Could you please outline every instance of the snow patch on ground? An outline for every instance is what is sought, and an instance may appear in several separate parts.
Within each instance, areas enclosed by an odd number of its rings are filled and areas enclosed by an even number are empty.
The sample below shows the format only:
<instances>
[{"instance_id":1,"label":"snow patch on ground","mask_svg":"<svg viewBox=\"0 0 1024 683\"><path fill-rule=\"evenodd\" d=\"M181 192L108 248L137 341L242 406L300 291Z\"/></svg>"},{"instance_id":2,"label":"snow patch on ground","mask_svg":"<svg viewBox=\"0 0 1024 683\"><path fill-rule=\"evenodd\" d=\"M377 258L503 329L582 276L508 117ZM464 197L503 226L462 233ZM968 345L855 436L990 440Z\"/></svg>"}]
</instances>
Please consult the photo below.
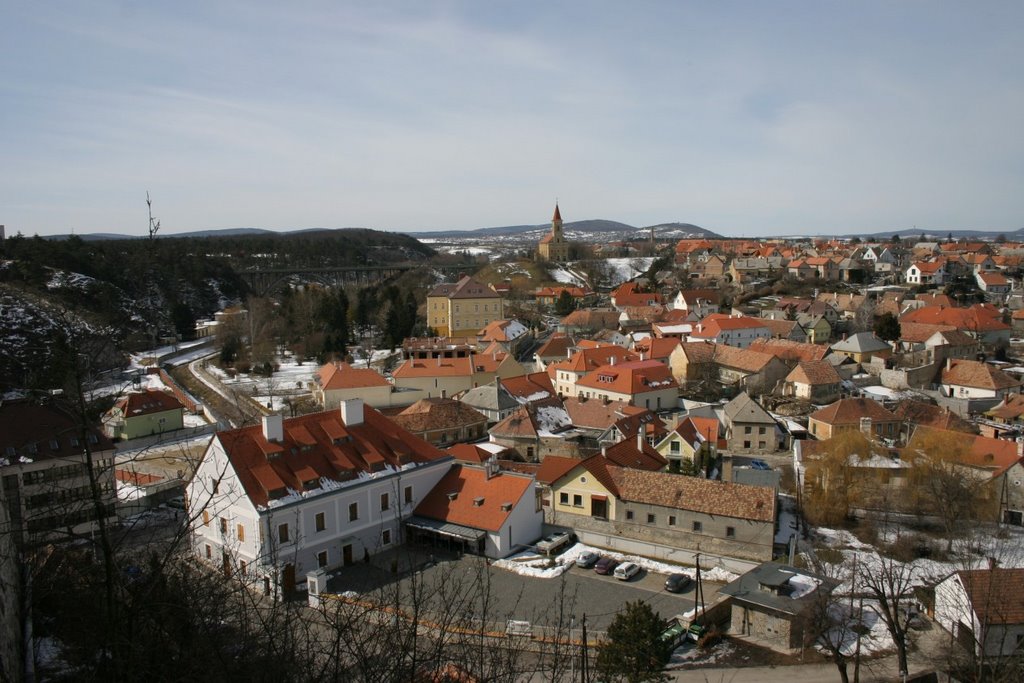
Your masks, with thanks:
<instances>
[{"instance_id":1,"label":"snow patch on ground","mask_svg":"<svg viewBox=\"0 0 1024 683\"><path fill-rule=\"evenodd\" d=\"M635 258L613 258L605 259L611 270L611 282L614 287L625 282L633 279L647 270L650 266L654 259L653 257L639 257Z\"/></svg>"},{"instance_id":2,"label":"snow patch on ground","mask_svg":"<svg viewBox=\"0 0 1024 683\"><path fill-rule=\"evenodd\" d=\"M577 543L555 558L549 558L532 551L525 551L501 560L495 561L493 565L522 575L540 578L554 578L561 575L573 565L582 553L590 551L599 555L611 557L619 561L629 561L637 564L646 571L663 574L680 573L695 578L696 572L695 567L686 567L638 556L625 554L589 546L582 543ZM718 567L702 567L701 572L703 580L726 583L736 580L738 575Z\"/></svg>"},{"instance_id":3,"label":"snow patch on ground","mask_svg":"<svg viewBox=\"0 0 1024 683\"><path fill-rule=\"evenodd\" d=\"M713 664L733 654L737 648L732 642L724 641L713 647L708 649L699 648L695 643L688 641L679 646L672 654L666 669L682 668L687 665L698 664Z\"/></svg>"},{"instance_id":4,"label":"snow patch on ground","mask_svg":"<svg viewBox=\"0 0 1024 683\"><path fill-rule=\"evenodd\" d=\"M249 396L255 401L275 412L287 408L287 400L306 396L310 393L306 387L312 379L317 367L315 363L300 363L293 357L278 359L279 367L270 377L241 373L232 378L222 369L212 364L207 368L228 390Z\"/></svg>"},{"instance_id":5,"label":"snow patch on ground","mask_svg":"<svg viewBox=\"0 0 1024 683\"><path fill-rule=\"evenodd\" d=\"M551 277L556 281L560 283L583 287L588 286L585 280L582 276L563 268L554 268L550 270Z\"/></svg>"}]
</instances>

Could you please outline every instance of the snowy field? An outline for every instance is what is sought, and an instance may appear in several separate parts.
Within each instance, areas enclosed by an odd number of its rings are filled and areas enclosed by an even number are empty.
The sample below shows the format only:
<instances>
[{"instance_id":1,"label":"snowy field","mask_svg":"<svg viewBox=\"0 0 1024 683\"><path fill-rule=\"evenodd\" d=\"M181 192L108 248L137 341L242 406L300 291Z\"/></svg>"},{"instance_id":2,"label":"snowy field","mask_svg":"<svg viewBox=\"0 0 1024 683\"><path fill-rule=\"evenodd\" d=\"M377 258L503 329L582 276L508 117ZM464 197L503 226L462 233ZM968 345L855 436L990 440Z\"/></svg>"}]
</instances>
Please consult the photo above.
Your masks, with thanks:
<instances>
[{"instance_id":1,"label":"snowy field","mask_svg":"<svg viewBox=\"0 0 1024 683\"><path fill-rule=\"evenodd\" d=\"M606 260L612 271L611 278L612 285L616 286L632 279L644 272L650 266L654 259L653 257L638 257L634 258L610 258Z\"/></svg>"},{"instance_id":2,"label":"snowy field","mask_svg":"<svg viewBox=\"0 0 1024 683\"><path fill-rule=\"evenodd\" d=\"M677 565L638 556L619 553L589 546L578 542L560 555L550 558L531 551L525 551L504 559L495 561L494 566L525 576L548 579L558 577L572 566L583 552L589 551L618 560L634 562L646 571L665 574L680 573L695 578L696 568ZM702 578L710 581L727 583L737 578L736 574L716 568L702 568Z\"/></svg>"},{"instance_id":3,"label":"snowy field","mask_svg":"<svg viewBox=\"0 0 1024 683\"><path fill-rule=\"evenodd\" d=\"M206 367L227 389L250 397L262 405L276 411L287 408L286 400L309 395L308 384L312 379L318 367L315 363L305 362L300 364L293 357L276 360L281 366L269 377L253 374L240 373L231 378L227 372L213 364Z\"/></svg>"},{"instance_id":4,"label":"snowy field","mask_svg":"<svg viewBox=\"0 0 1024 683\"><path fill-rule=\"evenodd\" d=\"M550 273L551 277L556 281L560 283L583 287L588 285L584 277L565 268L551 268Z\"/></svg>"}]
</instances>

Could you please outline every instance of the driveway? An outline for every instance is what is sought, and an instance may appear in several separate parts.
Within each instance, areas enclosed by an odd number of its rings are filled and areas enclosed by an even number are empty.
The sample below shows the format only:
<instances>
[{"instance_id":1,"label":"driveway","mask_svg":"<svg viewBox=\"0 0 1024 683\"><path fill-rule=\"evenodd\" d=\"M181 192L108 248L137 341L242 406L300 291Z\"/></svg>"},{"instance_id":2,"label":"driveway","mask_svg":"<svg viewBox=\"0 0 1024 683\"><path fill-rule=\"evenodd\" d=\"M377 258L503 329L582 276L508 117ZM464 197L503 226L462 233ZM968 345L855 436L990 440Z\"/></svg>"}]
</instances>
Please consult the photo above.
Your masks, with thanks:
<instances>
[{"instance_id":1,"label":"driveway","mask_svg":"<svg viewBox=\"0 0 1024 683\"><path fill-rule=\"evenodd\" d=\"M418 570L397 576L381 568L387 564L376 558L372 564L357 565L339 570L329 583L329 591L338 593L352 591L372 597L376 590L386 595L397 587L407 591L412 577L419 579L436 594L448 596L444 604L449 605L458 592L451 589L464 584L468 593L475 581L485 576L492 602L488 610L490 621L501 622L507 619L524 620L540 626L557 623L560 599L564 602L563 614L574 616L577 630L585 613L589 634L606 630L612 619L628 602L644 601L665 619L694 609L694 589L678 595L664 591L665 575L644 571L629 581L620 581L610 576L597 575L592 569L572 567L560 577L547 579L525 576L485 564L481 557L437 555L432 565L426 555L426 563L410 563ZM705 601L708 605L714 601L722 584L705 582Z\"/></svg>"}]
</instances>

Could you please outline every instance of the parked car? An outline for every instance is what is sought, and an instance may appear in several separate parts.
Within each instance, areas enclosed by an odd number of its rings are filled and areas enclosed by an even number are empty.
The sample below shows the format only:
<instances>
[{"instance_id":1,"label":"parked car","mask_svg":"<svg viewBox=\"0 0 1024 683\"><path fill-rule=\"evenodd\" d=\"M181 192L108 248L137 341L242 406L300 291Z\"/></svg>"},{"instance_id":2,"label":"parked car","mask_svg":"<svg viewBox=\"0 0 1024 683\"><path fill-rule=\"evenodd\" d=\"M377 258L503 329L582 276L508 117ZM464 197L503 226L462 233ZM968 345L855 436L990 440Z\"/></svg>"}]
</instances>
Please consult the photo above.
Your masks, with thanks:
<instances>
[{"instance_id":1,"label":"parked car","mask_svg":"<svg viewBox=\"0 0 1024 683\"><path fill-rule=\"evenodd\" d=\"M595 563L594 568L596 573L605 575L612 574L619 563L618 560L605 556L607 557L602 557Z\"/></svg>"},{"instance_id":2,"label":"parked car","mask_svg":"<svg viewBox=\"0 0 1024 683\"><path fill-rule=\"evenodd\" d=\"M623 581L627 581L638 574L640 571L640 567L638 564L631 562L626 562L617 566L614 571L615 578Z\"/></svg>"},{"instance_id":3,"label":"parked car","mask_svg":"<svg viewBox=\"0 0 1024 683\"><path fill-rule=\"evenodd\" d=\"M583 568L589 568L594 566L601 557L596 553L591 551L584 551L576 558L576 566Z\"/></svg>"},{"instance_id":4,"label":"parked car","mask_svg":"<svg viewBox=\"0 0 1024 683\"><path fill-rule=\"evenodd\" d=\"M168 500L166 503L166 506L173 509L181 510L185 510L185 502L183 496L178 496Z\"/></svg>"},{"instance_id":5,"label":"parked car","mask_svg":"<svg viewBox=\"0 0 1024 683\"><path fill-rule=\"evenodd\" d=\"M750 462L750 468L757 470L768 471L772 469L772 468L768 463L763 460L759 459L755 459Z\"/></svg>"},{"instance_id":6,"label":"parked car","mask_svg":"<svg viewBox=\"0 0 1024 683\"><path fill-rule=\"evenodd\" d=\"M680 573L673 573L668 576L665 582L665 589L670 592L677 593L685 591L693 582L690 576Z\"/></svg>"}]
</instances>

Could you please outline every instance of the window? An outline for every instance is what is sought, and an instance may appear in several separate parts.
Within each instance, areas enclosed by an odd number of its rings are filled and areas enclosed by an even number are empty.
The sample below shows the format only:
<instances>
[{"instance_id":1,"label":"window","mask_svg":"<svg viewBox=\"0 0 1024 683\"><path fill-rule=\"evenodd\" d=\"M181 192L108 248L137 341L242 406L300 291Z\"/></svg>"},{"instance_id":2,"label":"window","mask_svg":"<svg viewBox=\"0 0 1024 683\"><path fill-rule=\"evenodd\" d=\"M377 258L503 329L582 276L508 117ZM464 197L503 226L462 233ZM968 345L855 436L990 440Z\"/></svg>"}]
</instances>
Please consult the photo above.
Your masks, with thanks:
<instances>
[{"instance_id":1,"label":"window","mask_svg":"<svg viewBox=\"0 0 1024 683\"><path fill-rule=\"evenodd\" d=\"M354 502L349 505L349 520L354 521L358 520L359 516L358 509L358 503Z\"/></svg>"},{"instance_id":2,"label":"window","mask_svg":"<svg viewBox=\"0 0 1024 683\"><path fill-rule=\"evenodd\" d=\"M317 554L317 564L318 568L323 568L327 566L328 562L328 553L325 549Z\"/></svg>"},{"instance_id":3,"label":"window","mask_svg":"<svg viewBox=\"0 0 1024 683\"><path fill-rule=\"evenodd\" d=\"M669 516L668 521L669 526L675 526L676 524L676 518L673 514L672 516Z\"/></svg>"},{"instance_id":4,"label":"window","mask_svg":"<svg viewBox=\"0 0 1024 683\"><path fill-rule=\"evenodd\" d=\"M209 526L210 524L210 516L208 511L207 510L203 510L203 522L204 526Z\"/></svg>"},{"instance_id":5,"label":"window","mask_svg":"<svg viewBox=\"0 0 1024 683\"><path fill-rule=\"evenodd\" d=\"M744 446L742 446L746 449L750 449L751 447L751 441L747 440L746 440L743 442Z\"/></svg>"},{"instance_id":6,"label":"window","mask_svg":"<svg viewBox=\"0 0 1024 683\"><path fill-rule=\"evenodd\" d=\"M382 544L386 546L391 544L392 540L391 535L391 529L386 529L382 531Z\"/></svg>"},{"instance_id":7,"label":"window","mask_svg":"<svg viewBox=\"0 0 1024 683\"><path fill-rule=\"evenodd\" d=\"M324 511L316 514L315 519L315 528L317 532L322 532L326 530L325 515Z\"/></svg>"},{"instance_id":8,"label":"window","mask_svg":"<svg viewBox=\"0 0 1024 683\"><path fill-rule=\"evenodd\" d=\"M680 445L678 441L673 441L670 445L670 453L676 454L680 453Z\"/></svg>"},{"instance_id":9,"label":"window","mask_svg":"<svg viewBox=\"0 0 1024 683\"><path fill-rule=\"evenodd\" d=\"M633 520L633 511L631 510L626 510L626 519L629 520Z\"/></svg>"},{"instance_id":10,"label":"window","mask_svg":"<svg viewBox=\"0 0 1024 683\"><path fill-rule=\"evenodd\" d=\"M573 507L582 507L582 494L573 494Z\"/></svg>"},{"instance_id":11,"label":"window","mask_svg":"<svg viewBox=\"0 0 1024 683\"><path fill-rule=\"evenodd\" d=\"M287 524L279 525L279 541L282 543L287 543L289 540L289 530Z\"/></svg>"},{"instance_id":12,"label":"window","mask_svg":"<svg viewBox=\"0 0 1024 683\"><path fill-rule=\"evenodd\" d=\"M565 492L561 492L559 496L559 500L560 504L565 505L569 505L569 494Z\"/></svg>"},{"instance_id":13,"label":"window","mask_svg":"<svg viewBox=\"0 0 1024 683\"><path fill-rule=\"evenodd\" d=\"M766 447L766 442L764 441L759 441L759 449L764 450Z\"/></svg>"},{"instance_id":14,"label":"window","mask_svg":"<svg viewBox=\"0 0 1024 683\"><path fill-rule=\"evenodd\" d=\"M389 493L384 493L380 495L380 510L384 511L388 510L389 506Z\"/></svg>"},{"instance_id":15,"label":"window","mask_svg":"<svg viewBox=\"0 0 1024 683\"><path fill-rule=\"evenodd\" d=\"M758 433L761 435L765 434L766 432L766 428L764 427L759 427L758 429Z\"/></svg>"},{"instance_id":16,"label":"window","mask_svg":"<svg viewBox=\"0 0 1024 683\"><path fill-rule=\"evenodd\" d=\"M750 426L746 426L745 428L744 426L744 433L746 434L750 434L752 433L752 429Z\"/></svg>"},{"instance_id":17,"label":"window","mask_svg":"<svg viewBox=\"0 0 1024 683\"><path fill-rule=\"evenodd\" d=\"M219 520L220 530L221 534L227 534L228 524L228 520L220 516Z\"/></svg>"},{"instance_id":18,"label":"window","mask_svg":"<svg viewBox=\"0 0 1024 683\"><path fill-rule=\"evenodd\" d=\"M237 528L237 536L239 541L245 541L245 536L244 525L238 523Z\"/></svg>"},{"instance_id":19,"label":"window","mask_svg":"<svg viewBox=\"0 0 1024 683\"><path fill-rule=\"evenodd\" d=\"M655 524L656 522L656 517L654 514L648 513L647 516L647 523L650 524Z\"/></svg>"},{"instance_id":20,"label":"window","mask_svg":"<svg viewBox=\"0 0 1024 683\"><path fill-rule=\"evenodd\" d=\"M219 494L219 479L215 477L211 477L211 489L213 494Z\"/></svg>"},{"instance_id":21,"label":"window","mask_svg":"<svg viewBox=\"0 0 1024 683\"><path fill-rule=\"evenodd\" d=\"M692 522L692 531L695 532L701 532L702 530L702 523L699 521L696 521Z\"/></svg>"},{"instance_id":22,"label":"window","mask_svg":"<svg viewBox=\"0 0 1024 683\"><path fill-rule=\"evenodd\" d=\"M726 529L726 537L729 538L735 538L735 528L729 525Z\"/></svg>"},{"instance_id":23,"label":"window","mask_svg":"<svg viewBox=\"0 0 1024 683\"><path fill-rule=\"evenodd\" d=\"M407 504L413 504L413 486L406 486L404 489L404 502Z\"/></svg>"},{"instance_id":24,"label":"window","mask_svg":"<svg viewBox=\"0 0 1024 683\"><path fill-rule=\"evenodd\" d=\"M207 559L212 559L212 549L210 545L206 543L205 548L205 554Z\"/></svg>"}]
</instances>

